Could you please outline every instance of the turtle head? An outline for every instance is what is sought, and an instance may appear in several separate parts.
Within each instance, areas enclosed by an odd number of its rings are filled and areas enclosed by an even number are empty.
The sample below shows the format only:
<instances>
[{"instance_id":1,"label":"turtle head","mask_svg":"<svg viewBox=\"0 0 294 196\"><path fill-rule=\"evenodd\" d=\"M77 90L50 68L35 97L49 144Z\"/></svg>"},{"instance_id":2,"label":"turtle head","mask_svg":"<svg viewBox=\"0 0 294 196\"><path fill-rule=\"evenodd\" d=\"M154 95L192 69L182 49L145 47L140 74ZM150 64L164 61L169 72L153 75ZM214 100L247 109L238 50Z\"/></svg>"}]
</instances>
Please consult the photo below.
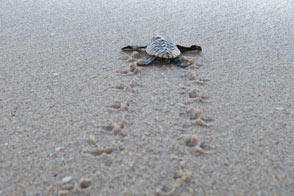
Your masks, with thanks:
<instances>
[{"instance_id":1,"label":"turtle head","mask_svg":"<svg viewBox=\"0 0 294 196\"><path fill-rule=\"evenodd\" d=\"M201 47L196 45L192 45L190 48L191 50L195 50L202 51L202 48Z\"/></svg>"},{"instance_id":2,"label":"turtle head","mask_svg":"<svg viewBox=\"0 0 294 196\"><path fill-rule=\"evenodd\" d=\"M154 36L151 41L153 42L157 40L161 40L165 39L161 36Z\"/></svg>"}]
</instances>

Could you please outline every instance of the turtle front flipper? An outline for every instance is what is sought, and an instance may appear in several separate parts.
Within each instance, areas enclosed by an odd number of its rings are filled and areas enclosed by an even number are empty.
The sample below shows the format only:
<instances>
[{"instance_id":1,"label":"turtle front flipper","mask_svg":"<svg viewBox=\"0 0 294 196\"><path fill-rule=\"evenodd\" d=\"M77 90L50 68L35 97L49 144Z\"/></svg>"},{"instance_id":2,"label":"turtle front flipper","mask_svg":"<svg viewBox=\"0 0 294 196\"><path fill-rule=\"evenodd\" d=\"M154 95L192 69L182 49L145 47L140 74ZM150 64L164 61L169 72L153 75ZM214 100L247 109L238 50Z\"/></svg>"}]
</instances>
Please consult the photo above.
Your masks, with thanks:
<instances>
[{"instance_id":1,"label":"turtle front flipper","mask_svg":"<svg viewBox=\"0 0 294 196\"><path fill-rule=\"evenodd\" d=\"M177 57L175 60L176 66L183 68L185 68L189 66L191 64L187 63L183 63L182 58L183 57Z\"/></svg>"},{"instance_id":2,"label":"turtle front flipper","mask_svg":"<svg viewBox=\"0 0 294 196\"><path fill-rule=\"evenodd\" d=\"M177 47L183 54L183 52L195 50L202 51L202 50L201 46L193 45L189 47L181 46L182 45L177 45Z\"/></svg>"},{"instance_id":3,"label":"turtle front flipper","mask_svg":"<svg viewBox=\"0 0 294 196\"><path fill-rule=\"evenodd\" d=\"M150 64L157 58L154 56L150 56L152 57L149 57L146 61L138 63L136 64L139 66L145 66Z\"/></svg>"},{"instance_id":4,"label":"turtle front flipper","mask_svg":"<svg viewBox=\"0 0 294 196\"><path fill-rule=\"evenodd\" d=\"M122 50L138 50L146 48L148 46L125 46L127 47L123 47Z\"/></svg>"}]
</instances>

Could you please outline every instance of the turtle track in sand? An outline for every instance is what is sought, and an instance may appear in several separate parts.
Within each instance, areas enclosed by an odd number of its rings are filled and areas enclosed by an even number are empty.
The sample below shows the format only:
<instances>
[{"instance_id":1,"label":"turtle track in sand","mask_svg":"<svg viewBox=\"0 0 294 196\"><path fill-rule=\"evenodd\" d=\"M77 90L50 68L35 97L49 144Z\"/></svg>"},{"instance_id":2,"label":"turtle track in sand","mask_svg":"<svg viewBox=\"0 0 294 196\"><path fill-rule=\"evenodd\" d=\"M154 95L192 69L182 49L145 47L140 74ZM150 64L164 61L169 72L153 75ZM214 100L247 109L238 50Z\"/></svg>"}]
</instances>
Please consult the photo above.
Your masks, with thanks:
<instances>
[{"instance_id":1,"label":"turtle track in sand","mask_svg":"<svg viewBox=\"0 0 294 196\"><path fill-rule=\"evenodd\" d=\"M198 86L204 86L208 80L197 77L195 70L201 67L197 65L192 66L187 70L183 70L184 74L179 79L187 81L187 86L181 87L174 87L181 91L177 93L182 95L183 102L174 103L171 101L163 108L157 108L155 102L151 105L141 104L140 97L144 97L149 95L151 99L158 100L164 102L164 96L154 85L154 91L148 92L147 88L143 81L147 74L152 74L146 71L154 68L154 66L141 69L141 67L139 72L134 71L137 69L136 62L141 55L139 52L134 52L129 56L130 69L119 71L118 76L123 78L121 83L115 87L127 97L131 97L127 102L130 106L130 110L127 124L124 128L128 136L128 142L139 142L141 146L149 148L143 137L155 137L156 140L168 133L164 133L169 127L165 122L164 116L160 117L156 115L162 112L166 113L170 110L180 110L178 120L175 124L171 126L175 133L170 137L171 141L171 145L164 146L172 153L164 155L175 161L172 165L171 173L175 175L171 181L169 178L170 183L160 186L154 184L149 188L155 192L145 192L154 195L166 195L193 194L194 190L188 186L193 177L193 172L189 171L185 167L185 159L176 155L178 151L185 151L193 155L195 159L202 154L213 153L213 149L207 142L201 141L197 135L204 131L208 128L212 126L213 119L205 116L204 112L197 109L197 105L202 104L209 103L209 98L205 96ZM121 194L128 195L138 194L138 190L135 186L125 187ZM122 111L122 105L125 101L116 99L112 107L118 111ZM151 122L149 123L143 120L146 115L154 115L154 119L157 124L157 126ZM147 131L140 132L143 130L134 131L139 123L147 123L141 127ZM148 107L153 108L148 112L144 113L144 107ZM155 150L153 150L143 156L151 156ZM170 65L164 71L169 72ZM196 135L195 129L199 130ZM138 106L141 110L137 112ZM142 194L144 191L140 190ZM161 162L157 160L156 162Z\"/></svg>"},{"instance_id":2,"label":"turtle track in sand","mask_svg":"<svg viewBox=\"0 0 294 196\"><path fill-rule=\"evenodd\" d=\"M88 187L95 186L95 180L110 180L109 182L117 184L116 191L122 195L136 195L140 194L161 195L188 195L195 194L192 184L195 180L196 171L190 169L191 159L197 160L206 155L214 152L210 144L206 140L205 132L213 126L211 118L205 116L205 104L209 104L209 98L203 92L207 80L199 78L195 72L200 66L181 69L171 66L152 66L136 71L137 67L135 61L140 57L140 53L133 52L129 58L134 58L130 64L130 68L117 71L117 75L120 79L119 83L113 86L112 90L117 96L111 98L105 109L114 116L110 119L105 119L99 127L100 132L94 135L89 135L86 141L90 146L83 151L85 157L93 157L108 171L120 169L115 176L111 175L107 177L102 175L103 171L96 170L86 183L82 182L78 185L72 186L69 190L61 189L59 194L87 193L90 189L80 187ZM181 80L184 86L171 86L172 80ZM100 140L105 135L111 143L102 145ZM166 74L171 74L175 71L178 78L167 78ZM100 195L106 195L111 193L102 189ZM157 83L145 83L149 80L155 80ZM137 184L141 180L145 181L145 185ZM166 175L159 175L162 171Z\"/></svg>"}]
</instances>

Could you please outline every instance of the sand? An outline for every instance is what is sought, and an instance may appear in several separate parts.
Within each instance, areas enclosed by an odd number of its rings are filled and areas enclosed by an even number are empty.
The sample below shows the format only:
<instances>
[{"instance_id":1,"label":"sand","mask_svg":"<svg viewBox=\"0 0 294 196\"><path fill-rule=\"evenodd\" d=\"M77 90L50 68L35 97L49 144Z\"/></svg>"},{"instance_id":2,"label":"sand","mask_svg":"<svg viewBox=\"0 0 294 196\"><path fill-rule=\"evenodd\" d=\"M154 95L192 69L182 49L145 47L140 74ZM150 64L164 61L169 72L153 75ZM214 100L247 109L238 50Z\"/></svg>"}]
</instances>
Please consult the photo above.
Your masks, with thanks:
<instances>
[{"instance_id":1,"label":"sand","mask_svg":"<svg viewBox=\"0 0 294 196\"><path fill-rule=\"evenodd\" d=\"M204 0L170 1L118 1L67 0L53 1L16 1L2 0L0 7L1 26L0 33L0 195L114 195L176 195L180 196L201 195L226 195L243 196L294 195L294 60L294 4L287 0L209 1ZM203 50L201 54L190 52L184 55L194 60L196 65L184 69L158 62L135 72L129 72L131 53L123 53L120 48L127 45L145 45L155 35L161 35L175 43L188 46L194 44L202 46ZM194 97L188 96L193 92L197 92Z\"/></svg>"}]
</instances>

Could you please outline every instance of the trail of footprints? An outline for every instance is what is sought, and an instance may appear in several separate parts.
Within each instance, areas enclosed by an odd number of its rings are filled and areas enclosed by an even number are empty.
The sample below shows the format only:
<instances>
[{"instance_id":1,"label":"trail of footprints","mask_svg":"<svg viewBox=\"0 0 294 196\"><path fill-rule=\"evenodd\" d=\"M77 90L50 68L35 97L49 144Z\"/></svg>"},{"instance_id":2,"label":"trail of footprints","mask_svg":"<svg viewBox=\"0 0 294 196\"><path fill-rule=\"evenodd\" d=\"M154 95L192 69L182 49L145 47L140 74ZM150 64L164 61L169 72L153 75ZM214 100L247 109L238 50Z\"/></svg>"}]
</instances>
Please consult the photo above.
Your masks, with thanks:
<instances>
[{"instance_id":1,"label":"trail of footprints","mask_svg":"<svg viewBox=\"0 0 294 196\"><path fill-rule=\"evenodd\" d=\"M189 97L189 101L183 104L179 103L184 109L179 115L190 120L192 126L210 127L212 125L208 123L213 119L202 117L202 112L198 109L192 107L186 106L193 103L198 102L205 103L209 103L208 98L204 96L199 88L184 87L182 92L179 93ZM171 190L167 190L164 186L160 190L156 192L156 195L161 196L167 196L178 195L182 188L183 184L190 181L192 175L191 172L185 170L185 161L180 159L179 167L175 170L174 184ZM210 147L206 145L206 143L200 141L200 139L195 135L182 135L179 139L181 144L184 145L199 155L206 153L214 153L209 151ZM94 136L89 136L87 142L94 148L84 152L94 156L108 155L112 153L118 147L116 143L112 141L112 144L103 147L99 147ZM136 62L141 55L139 52L133 52L129 58L128 57L128 62L130 62L129 70L122 71L118 74L126 76L133 76L142 72L142 68L137 66ZM123 132L124 124L125 119L122 120L123 123L114 122L109 124L102 127L103 129L111 132L112 134L124 136ZM191 81L195 81L199 85L205 85L208 80L200 79L193 73L188 70L184 70L185 74L184 74L183 78L187 79ZM122 102L119 100L114 100L112 105L108 106L111 108L122 111L129 111L130 104L127 102ZM128 84L121 83L114 88L116 88L124 91L131 90L136 86L141 86L140 82L136 80L130 80L132 81ZM84 187L89 186L90 183L87 180L83 180L86 182L81 182L79 186ZM202 66L193 64L188 68L193 69L198 69ZM127 192L125 191L124 195L128 195ZM188 58L183 60L189 60Z\"/></svg>"}]
</instances>

